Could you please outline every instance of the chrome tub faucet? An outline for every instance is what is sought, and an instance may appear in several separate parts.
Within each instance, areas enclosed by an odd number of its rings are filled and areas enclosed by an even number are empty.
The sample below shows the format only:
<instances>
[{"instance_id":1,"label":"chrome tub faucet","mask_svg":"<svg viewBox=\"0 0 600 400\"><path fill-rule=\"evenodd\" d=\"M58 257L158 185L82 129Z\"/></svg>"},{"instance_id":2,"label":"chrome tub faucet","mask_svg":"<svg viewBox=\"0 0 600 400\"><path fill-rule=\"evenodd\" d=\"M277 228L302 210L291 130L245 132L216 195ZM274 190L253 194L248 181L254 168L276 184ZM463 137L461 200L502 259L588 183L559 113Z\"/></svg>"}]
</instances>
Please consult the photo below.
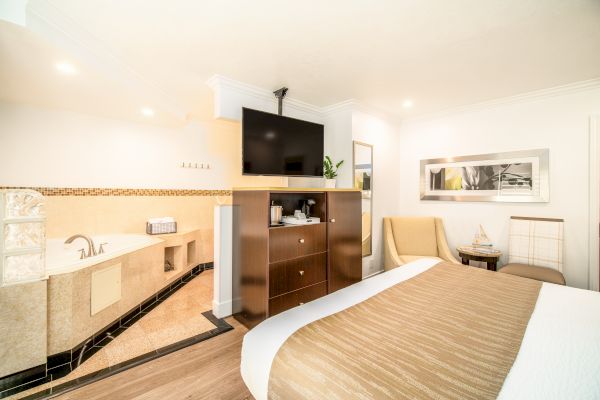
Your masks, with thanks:
<instances>
[{"instance_id":1,"label":"chrome tub faucet","mask_svg":"<svg viewBox=\"0 0 600 400\"><path fill-rule=\"evenodd\" d=\"M83 259L89 257L95 256L98 254L97 252L93 241L89 236L80 234L76 234L66 239L65 244L69 244L73 242L75 240L79 238L86 240L86 241L88 245L88 249L87 254L81 248L81 259Z\"/></svg>"}]
</instances>

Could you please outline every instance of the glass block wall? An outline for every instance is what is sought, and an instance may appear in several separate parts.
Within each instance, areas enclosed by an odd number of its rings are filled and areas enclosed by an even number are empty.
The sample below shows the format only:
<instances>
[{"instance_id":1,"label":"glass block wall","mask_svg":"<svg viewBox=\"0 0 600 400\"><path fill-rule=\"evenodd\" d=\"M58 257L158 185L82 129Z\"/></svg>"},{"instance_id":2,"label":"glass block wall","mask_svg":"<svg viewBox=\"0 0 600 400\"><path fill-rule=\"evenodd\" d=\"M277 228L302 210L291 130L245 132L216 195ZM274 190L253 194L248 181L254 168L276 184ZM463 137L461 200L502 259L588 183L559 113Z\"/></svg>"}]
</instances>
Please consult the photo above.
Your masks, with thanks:
<instances>
[{"instance_id":1,"label":"glass block wall","mask_svg":"<svg viewBox=\"0 0 600 400\"><path fill-rule=\"evenodd\" d=\"M44 197L36 191L24 189L11 189L9 190L0 190L0 270L1 274L0 286L4 286L18 283L29 282L46 278L45 267L45 226Z\"/></svg>"}]
</instances>

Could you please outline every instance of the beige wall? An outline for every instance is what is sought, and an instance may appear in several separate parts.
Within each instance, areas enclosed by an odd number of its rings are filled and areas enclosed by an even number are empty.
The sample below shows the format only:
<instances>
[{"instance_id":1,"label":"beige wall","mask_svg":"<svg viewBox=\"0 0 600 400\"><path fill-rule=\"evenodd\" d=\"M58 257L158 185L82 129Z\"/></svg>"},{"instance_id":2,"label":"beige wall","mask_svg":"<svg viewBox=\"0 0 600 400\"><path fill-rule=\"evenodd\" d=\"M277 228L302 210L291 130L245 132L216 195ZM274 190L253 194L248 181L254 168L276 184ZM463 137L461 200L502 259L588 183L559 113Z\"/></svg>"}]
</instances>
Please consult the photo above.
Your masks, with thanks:
<instances>
[{"instance_id":1,"label":"beige wall","mask_svg":"<svg viewBox=\"0 0 600 400\"><path fill-rule=\"evenodd\" d=\"M218 197L214 196L48 196L46 200L47 224L47 238L62 238L78 233L93 235L116 233L145 233L145 224L148 218L170 216L176 219L179 231L194 229L213 229L213 214L214 206L218 204L227 204L231 202L231 196Z\"/></svg>"},{"instance_id":2,"label":"beige wall","mask_svg":"<svg viewBox=\"0 0 600 400\"><path fill-rule=\"evenodd\" d=\"M0 101L0 186L117 188L230 190L233 186L287 186L287 178L248 176L242 175L241 128L239 123L218 120L194 121L181 128L168 128L53 109L19 105ZM174 216L181 229L212 227L214 205L231 200L226 197L196 196L124 196L120 197L98 196L81 197L51 196L47 198L48 221L47 237L65 237L75 233L140 233L145 231L145 223L148 217ZM181 168L181 162L210 163L210 169Z\"/></svg>"}]
</instances>

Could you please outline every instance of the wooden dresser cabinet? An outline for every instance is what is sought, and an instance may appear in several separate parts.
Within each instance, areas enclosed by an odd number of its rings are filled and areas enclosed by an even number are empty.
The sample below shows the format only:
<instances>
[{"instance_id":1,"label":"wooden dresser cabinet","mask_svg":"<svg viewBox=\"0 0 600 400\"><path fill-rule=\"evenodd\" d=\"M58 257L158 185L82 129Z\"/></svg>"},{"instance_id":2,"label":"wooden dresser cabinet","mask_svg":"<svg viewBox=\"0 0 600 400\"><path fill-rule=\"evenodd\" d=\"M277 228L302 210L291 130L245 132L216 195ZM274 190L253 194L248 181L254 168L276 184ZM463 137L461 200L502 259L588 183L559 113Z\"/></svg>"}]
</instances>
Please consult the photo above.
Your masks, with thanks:
<instances>
[{"instance_id":1,"label":"wooden dresser cabinet","mask_svg":"<svg viewBox=\"0 0 600 400\"><path fill-rule=\"evenodd\" d=\"M247 327L251 328L266 318L318 298L359 281L362 277L361 246L361 199L359 191L317 189L309 190L275 189L234 189L233 196L234 213L233 218L233 280L234 316ZM270 207L272 203L283 206L283 215L292 215L306 199L312 199L316 203L311 209L311 215L320 218L321 222L316 224L285 226L270 226Z\"/></svg>"}]
</instances>

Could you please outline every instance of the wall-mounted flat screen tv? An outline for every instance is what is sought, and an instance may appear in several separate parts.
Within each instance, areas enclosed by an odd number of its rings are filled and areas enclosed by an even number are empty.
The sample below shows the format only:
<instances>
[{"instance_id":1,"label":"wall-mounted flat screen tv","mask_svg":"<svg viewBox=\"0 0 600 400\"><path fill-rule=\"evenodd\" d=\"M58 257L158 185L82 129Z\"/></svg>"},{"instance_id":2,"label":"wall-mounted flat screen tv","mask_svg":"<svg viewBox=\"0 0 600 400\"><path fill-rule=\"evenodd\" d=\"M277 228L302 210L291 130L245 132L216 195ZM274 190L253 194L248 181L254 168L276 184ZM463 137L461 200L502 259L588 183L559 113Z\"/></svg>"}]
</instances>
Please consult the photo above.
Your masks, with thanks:
<instances>
[{"instance_id":1,"label":"wall-mounted flat screen tv","mask_svg":"<svg viewBox=\"0 0 600 400\"><path fill-rule=\"evenodd\" d=\"M323 177L324 140L324 125L278 115L246 108L243 108L242 127L243 175L273 175Z\"/></svg>"}]
</instances>

